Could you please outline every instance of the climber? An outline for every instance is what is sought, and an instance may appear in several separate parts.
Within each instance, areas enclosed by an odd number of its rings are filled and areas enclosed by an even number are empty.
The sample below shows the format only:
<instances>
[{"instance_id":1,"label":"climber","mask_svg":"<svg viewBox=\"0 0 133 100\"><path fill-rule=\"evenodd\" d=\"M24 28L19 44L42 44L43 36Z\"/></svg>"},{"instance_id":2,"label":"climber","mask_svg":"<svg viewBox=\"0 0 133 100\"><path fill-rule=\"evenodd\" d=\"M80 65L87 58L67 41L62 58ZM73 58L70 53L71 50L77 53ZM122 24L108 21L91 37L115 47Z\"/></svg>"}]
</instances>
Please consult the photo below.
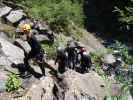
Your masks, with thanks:
<instances>
[{"instance_id":1,"label":"climber","mask_svg":"<svg viewBox=\"0 0 133 100\"><path fill-rule=\"evenodd\" d=\"M65 48L65 52L67 52L68 56L68 66L70 69L74 69L76 65L76 50L75 52L76 45L76 41L72 40L71 40L67 42L67 47Z\"/></svg>"},{"instance_id":2,"label":"climber","mask_svg":"<svg viewBox=\"0 0 133 100\"><path fill-rule=\"evenodd\" d=\"M80 54L81 54L81 58L80 62L81 66L81 73L84 73L89 71L88 68L89 70L92 64L91 58L90 57L86 51L81 51Z\"/></svg>"},{"instance_id":3,"label":"climber","mask_svg":"<svg viewBox=\"0 0 133 100\"><path fill-rule=\"evenodd\" d=\"M55 66L58 61L58 70L60 74L61 72L61 74L65 72L65 69L67 65L67 55L65 53L64 49L62 47L58 47L57 50L57 54L55 62Z\"/></svg>"},{"instance_id":4,"label":"climber","mask_svg":"<svg viewBox=\"0 0 133 100\"><path fill-rule=\"evenodd\" d=\"M31 47L31 51L26 55L25 54L24 62L26 66L26 70L29 71L30 71L30 66L28 61L32 58L34 58L42 71L42 72L45 77L45 70L43 64L44 60L43 59L44 55L43 57L43 49L42 49L40 44L32 33L31 30L31 26L29 24L25 24L21 26L20 25L21 30L24 34L26 38L25 38L28 43Z\"/></svg>"},{"instance_id":5,"label":"climber","mask_svg":"<svg viewBox=\"0 0 133 100\"><path fill-rule=\"evenodd\" d=\"M81 63L80 59L81 61L81 53L82 55L84 51L86 51L85 47L84 49L85 46L79 42L76 42L76 49L75 47L76 55L76 65L80 66L80 61Z\"/></svg>"}]
</instances>

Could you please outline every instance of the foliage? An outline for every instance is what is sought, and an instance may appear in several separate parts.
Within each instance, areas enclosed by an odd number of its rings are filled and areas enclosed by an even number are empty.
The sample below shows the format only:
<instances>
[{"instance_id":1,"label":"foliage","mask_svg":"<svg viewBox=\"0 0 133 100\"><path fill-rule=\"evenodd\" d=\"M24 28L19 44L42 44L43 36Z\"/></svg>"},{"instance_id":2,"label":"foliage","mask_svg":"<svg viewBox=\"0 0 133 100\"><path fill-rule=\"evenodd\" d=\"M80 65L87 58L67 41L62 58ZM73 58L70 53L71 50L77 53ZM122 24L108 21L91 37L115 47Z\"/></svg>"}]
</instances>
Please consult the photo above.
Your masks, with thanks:
<instances>
[{"instance_id":1,"label":"foliage","mask_svg":"<svg viewBox=\"0 0 133 100\"><path fill-rule=\"evenodd\" d=\"M114 96L108 96L106 100L119 100L118 97Z\"/></svg>"},{"instance_id":2,"label":"foliage","mask_svg":"<svg viewBox=\"0 0 133 100\"><path fill-rule=\"evenodd\" d=\"M110 53L110 49L99 49L94 52L92 52L90 53L93 63L97 63L95 62L101 63L101 61L102 63L101 58L103 58L104 55L108 53Z\"/></svg>"},{"instance_id":3,"label":"foliage","mask_svg":"<svg viewBox=\"0 0 133 100\"><path fill-rule=\"evenodd\" d=\"M50 58L51 58L55 57L56 49L56 48L55 44L42 44L42 46L46 52L46 53L49 59Z\"/></svg>"},{"instance_id":4,"label":"foliage","mask_svg":"<svg viewBox=\"0 0 133 100\"><path fill-rule=\"evenodd\" d=\"M58 46L60 46L64 48L67 40L66 41L66 37L62 35L58 35L58 37L56 37L55 42L52 44L42 44L42 46L46 52L48 56L49 60L51 58L55 58L56 51Z\"/></svg>"},{"instance_id":5,"label":"foliage","mask_svg":"<svg viewBox=\"0 0 133 100\"><path fill-rule=\"evenodd\" d=\"M123 84L122 89L123 93L124 91L123 96L124 94L123 98L128 90L129 92L129 89L133 87L132 84L133 79L132 76L133 76L132 72L133 56L129 54L129 50L127 46L124 44L118 41L115 42L115 43L108 47L114 50L117 50L121 53L119 53L122 58L122 59L126 64L127 67L129 71L121 71L123 70L119 71L118 75L115 76L115 78L118 82Z\"/></svg>"},{"instance_id":6,"label":"foliage","mask_svg":"<svg viewBox=\"0 0 133 100\"><path fill-rule=\"evenodd\" d=\"M27 96L27 99L25 100L32 100L32 97L31 96Z\"/></svg>"},{"instance_id":7,"label":"foliage","mask_svg":"<svg viewBox=\"0 0 133 100\"><path fill-rule=\"evenodd\" d=\"M24 5L27 9L27 11L29 14L31 16L37 19L40 19L45 20L49 22L52 28L53 29L58 31L62 31L67 30L69 24L71 24L68 22L72 21L78 25L81 25L82 27L83 21L83 16L82 5L78 2L74 2L76 1L72 2L71 0L21 0L23 1L18 0L18 3L20 3Z\"/></svg>"},{"instance_id":8,"label":"foliage","mask_svg":"<svg viewBox=\"0 0 133 100\"><path fill-rule=\"evenodd\" d=\"M93 63L95 67L95 71L101 76L105 79L106 77L101 67L102 65L102 59L100 59L104 57L102 56L106 53L104 52L100 52L105 50L103 50L102 48L102 50L98 50L94 52L91 52L90 55Z\"/></svg>"},{"instance_id":9,"label":"foliage","mask_svg":"<svg viewBox=\"0 0 133 100\"><path fill-rule=\"evenodd\" d=\"M15 91L19 89L21 85L21 81L19 77L15 74L10 74L8 79L6 83L6 89L8 92Z\"/></svg>"},{"instance_id":10,"label":"foliage","mask_svg":"<svg viewBox=\"0 0 133 100\"><path fill-rule=\"evenodd\" d=\"M133 64L133 59L132 61L133 57L129 54L129 50L128 47L124 44L118 41L117 41L108 47L111 49L116 50L118 50L120 53L120 55L126 64L129 65Z\"/></svg>"},{"instance_id":11,"label":"foliage","mask_svg":"<svg viewBox=\"0 0 133 100\"><path fill-rule=\"evenodd\" d=\"M88 30L96 32L99 31L106 31L107 33L110 32L114 32L118 31L125 32L132 32L133 28L132 29L133 21L133 8L132 3L133 5L133 0L85 0L84 7L84 8L86 19L85 23Z\"/></svg>"},{"instance_id":12,"label":"foliage","mask_svg":"<svg viewBox=\"0 0 133 100\"><path fill-rule=\"evenodd\" d=\"M131 0L127 0L127 4L126 2L124 6L123 4L123 8L121 5L116 6L115 9L116 9L115 12L117 12L118 18L118 20L121 24L121 28L125 28L127 30L131 30L132 29L131 25L133 25L133 6L130 5L133 4L133 1ZM121 2L121 3L125 1L124 0L122 1Z\"/></svg>"},{"instance_id":13,"label":"foliage","mask_svg":"<svg viewBox=\"0 0 133 100\"><path fill-rule=\"evenodd\" d=\"M115 80L122 85L121 92L122 92L121 95L116 97L117 96L111 96L110 92L109 92L111 88L110 89L111 85L111 80L108 79L108 77L103 71L101 67L102 61L101 63L101 59L105 53L101 53L100 51L95 51L97 52L90 53L90 55L94 64L95 64L95 70L102 78L103 80L104 78L105 82L107 82L108 89L107 90L108 95L107 100L127 100L127 92L131 89L133 89L132 81L133 81L132 75L133 76L132 72L129 73L128 71L127 73L122 71L120 72L116 75L115 76ZM128 57L127 54L129 55L128 53L128 49L126 48L125 50L125 44L123 47L123 44L118 42L117 40L117 44L116 42L115 46L113 45L111 49L111 45L108 51L107 49L107 53L110 52L112 52L112 49L118 50L119 49L121 53L120 53L122 57L125 57L125 62ZM116 48L113 48L114 46Z\"/></svg>"}]
</instances>

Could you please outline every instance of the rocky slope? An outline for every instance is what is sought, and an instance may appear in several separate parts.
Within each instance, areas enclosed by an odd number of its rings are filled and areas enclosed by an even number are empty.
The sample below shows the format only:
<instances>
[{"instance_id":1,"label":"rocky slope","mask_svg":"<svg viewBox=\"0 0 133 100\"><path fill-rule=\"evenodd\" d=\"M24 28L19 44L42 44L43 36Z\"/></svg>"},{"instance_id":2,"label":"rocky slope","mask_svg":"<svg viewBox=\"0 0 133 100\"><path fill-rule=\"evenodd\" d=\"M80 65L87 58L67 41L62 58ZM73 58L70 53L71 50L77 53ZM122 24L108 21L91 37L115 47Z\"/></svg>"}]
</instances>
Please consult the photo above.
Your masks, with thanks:
<instances>
[{"instance_id":1,"label":"rocky slope","mask_svg":"<svg viewBox=\"0 0 133 100\"><path fill-rule=\"evenodd\" d=\"M17 28L23 23L28 23L33 27L33 31L35 35L40 42L43 41L50 41L52 39L50 38L51 34L55 34L49 27L47 23L42 21L37 21L31 18L28 18L25 13L22 9L17 9L17 10L7 6L4 5L0 7L0 16L2 21L0 23L0 32L1 30L0 37L0 69L1 73L0 78L0 100L26 100L26 98L32 98L32 100L103 100L106 95L106 87L104 81L95 72L91 72L86 74L81 74L71 70L67 70L64 74L57 77L51 74L49 69L47 69L46 76L39 79L33 76L29 78L25 79L22 79L22 81L23 89L19 89L19 93L13 93L13 94L5 92L5 83L7 79L9 73L15 72L15 73L19 74L19 70L16 69L11 67L12 63L19 64L19 65L23 64L24 54L22 47L24 48L26 52L30 52L30 48L27 43L20 39L14 32L18 32L21 31ZM81 42L87 46L88 50L93 51L96 49L100 48L104 48L95 37L90 34L89 35L86 31L82 33L86 33L86 34L85 37L81 39ZM35 72L41 74L41 72L39 68L35 65L31 65ZM57 66L55 66L53 61L49 61L48 63L55 69L57 69ZM14 39L10 38L10 34L14 34L15 38ZM10 29L8 28L11 27Z\"/></svg>"}]
</instances>

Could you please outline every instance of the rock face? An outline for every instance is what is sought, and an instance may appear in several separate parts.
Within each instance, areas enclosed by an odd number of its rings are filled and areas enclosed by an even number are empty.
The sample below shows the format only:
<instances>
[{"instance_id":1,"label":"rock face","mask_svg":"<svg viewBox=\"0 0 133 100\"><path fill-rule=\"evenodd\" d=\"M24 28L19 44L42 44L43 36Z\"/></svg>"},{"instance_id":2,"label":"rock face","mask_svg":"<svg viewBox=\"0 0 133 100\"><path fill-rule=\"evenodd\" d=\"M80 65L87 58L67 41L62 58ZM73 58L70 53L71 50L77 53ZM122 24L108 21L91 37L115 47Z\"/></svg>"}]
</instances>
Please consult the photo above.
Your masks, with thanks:
<instances>
[{"instance_id":1,"label":"rock face","mask_svg":"<svg viewBox=\"0 0 133 100\"><path fill-rule=\"evenodd\" d=\"M33 28L40 30L38 31L45 30L49 30L50 29L48 25L44 22L40 21L34 21L35 25L35 27Z\"/></svg>"},{"instance_id":2,"label":"rock face","mask_svg":"<svg viewBox=\"0 0 133 100\"><path fill-rule=\"evenodd\" d=\"M36 39L40 42L47 41L49 41L49 39L46 35L40 34L36 35L35 34Z\"/></svg>"},{"instance_id":3,"label":"rock face","mask_svg":"<svg viewBox=\"0 0 133 100\"><path fill-rule=\"evenodd\" d=\"M105 48L100 42L94 35L90 33L85 30L81 29L79 29L82 34L83 32L83 35L81 39L80 40L88 49L88 51L92 52L99 49L105 49Z\"/></svg>"},{"instance_id":4,"label":"rock face","mask_svg":"<svg viewBox=\"0 0 133 100\"><path fill-rule=\"evenodd\" d=\"M5 34L7 33L1 32L0 33L0 37L8 41L12 42L12 40Z\"/></svg>"},{"instance_id":5,"label":"rock face","mask_svg":"<svg viewBox=\"0 0 133 100\"><path fill-rule=\"evenodd\" d=\"M4 7L0 8L0 17L1 17L9 13L9 12L13 9L7 6Z\"/></svg>"},{"instance_id":6,"label":"rock face","mask_svg":"<svg viewBox=\"0 0 133 100\"><path fill-rule=\"evenodd\" d=\"M92 72L82 75L73 71L69 71L65 73L65 79L67 83L68 87L68 89L65 94L65 100L103 100L103 99L106 95L105 89L105 84L103 80L102 82L102 79L94 72ZM103 85L104 87L102 87ZM86 98L88 99L85 99Z\"/></svg>"},{"instance_id":7,"label":"rock face","mask_svg":"<svg viewBox=\"0 0 133 100\"><path fill-rule=\"evenodd\" d=\"M8 38L4 32L0 32L0 37L5 38L3 39L8 39Z\"/></svg>"},{"instance_id":8,"label":"rock face","mask_svg":"<svg viewBox=\"0 0 133 100\"><path fill-rule=\"evenodd\" d=\"M15 99L15 100L20 99L20 100L24 100L28 97L32 99L33 100L105 100L103 99L106 95L105 87L106 87L104 82L101 79L95 72L91 72L83 75L84 74L80 74L74 71L68 70L67 72L60 76L61 80L59 80L51 76L46 76L42 78L40 79L42 80L37 80L32 84L27 92L23 97Z\"/></svg>"},{"instance_id":9,"label":"rock face","mask_svg":"<svg viewBox=\"0 0 133 100\"><path fill-rule=\"evenodd\" d=\"M3 55L0 56L0 65L7 66L9 66L13 63L17 64L22 63L23 63L24 56L24 52L19 48L15 46L6 40L0 37L1 49L3 51Z\"/></svg>"},{"instance_id":10,"label":"rock face","mask_svg":"<svg viewBox=\"0 0 133 100\"><path fill-rule=\"evenodd\" d=\"M28 97L29 97L33 100L53 100L54 96L53 98L53 94L54 83L53 79L50 77L45 77L45 78L39 81L35 84L34 83L24 97L20 98L23 100L24 100Z\"/></svg>"},{"instance_id":11,"label":"rock face","mask_svg":"<svg viewBox=\"0 0 133 100\"><path fill-rule=\"evenodd\" d=\"M22 19L23 15L24 15L23 10L14 10L16 11L11 11L9 15L6 17L8 21L12 22L10 23L15 23Z\"/></svg>"}]
</instances>

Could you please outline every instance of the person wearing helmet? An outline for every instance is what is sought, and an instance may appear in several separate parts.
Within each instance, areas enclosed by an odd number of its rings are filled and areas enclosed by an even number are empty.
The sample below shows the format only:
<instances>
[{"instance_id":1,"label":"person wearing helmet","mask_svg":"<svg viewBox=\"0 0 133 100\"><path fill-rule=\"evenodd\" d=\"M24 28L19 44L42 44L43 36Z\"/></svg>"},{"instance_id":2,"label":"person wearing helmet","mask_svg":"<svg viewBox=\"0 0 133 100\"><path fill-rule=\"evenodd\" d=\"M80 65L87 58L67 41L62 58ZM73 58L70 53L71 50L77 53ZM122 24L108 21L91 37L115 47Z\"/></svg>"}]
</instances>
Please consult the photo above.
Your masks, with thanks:
<instances>
[{"instance_id":1,"label":"person wearing helmet","mask_svg":"<svg viewBox=\"0 0 133 100\"><path fill-rule=\"evenodd\" d=\"M91 58L90 57L86 51L82 51L80 54L81 56L80 62L81 66L81 73L84 73L88 71L88 68L90 68L92 64Z\"/></svg>"},{"instance_id":2,"label":"person wearing helmet","mask_svg":"<svg viewBox=\"0 0 133 100\"><path fill-rule=\"evenodd\" d=\"M67 42L67 48L66 46L65 51L68 55L68 66L70 69L74 69L76 65L76 46L77 48L76 41L75 40L71 40Z\"/></svg>"},{"instance_id":3,"label":"person wearing helmet","mask_svg":"<svg viewBox=\"0 0 133 100\"><path fill-rule=\"evenodd\" d=\"M58 47L57 50L57 54L55 62L55 66L58 61L58 70L60 74L61 72L61 74L65 72L65 70L67 63L67 57L63 48L62 47Z\"/></svg>"},{"instance_id":4,"label":"person wearing helmet","mask_svg":"<svg viewBox=\"0 0 133 100\"><path fill-rule=\"evenodd\" d=\"M24 34L26 36L26 40L30 46L31 47L31 51L27 54L25 55L24 62L26 66L26 70L29 71L30 71L30 67L31 68L28 62L30 60L28 59L34 58L37 62L39 66L42 71L42 72L45 77L45 70L43 64L43 59L44 55L43 57L43 52L42 48L40 44L32 33L31 30L31 26L29 24L25 24L21 26L21 30Z\"/></svg>"}]
</instances>

